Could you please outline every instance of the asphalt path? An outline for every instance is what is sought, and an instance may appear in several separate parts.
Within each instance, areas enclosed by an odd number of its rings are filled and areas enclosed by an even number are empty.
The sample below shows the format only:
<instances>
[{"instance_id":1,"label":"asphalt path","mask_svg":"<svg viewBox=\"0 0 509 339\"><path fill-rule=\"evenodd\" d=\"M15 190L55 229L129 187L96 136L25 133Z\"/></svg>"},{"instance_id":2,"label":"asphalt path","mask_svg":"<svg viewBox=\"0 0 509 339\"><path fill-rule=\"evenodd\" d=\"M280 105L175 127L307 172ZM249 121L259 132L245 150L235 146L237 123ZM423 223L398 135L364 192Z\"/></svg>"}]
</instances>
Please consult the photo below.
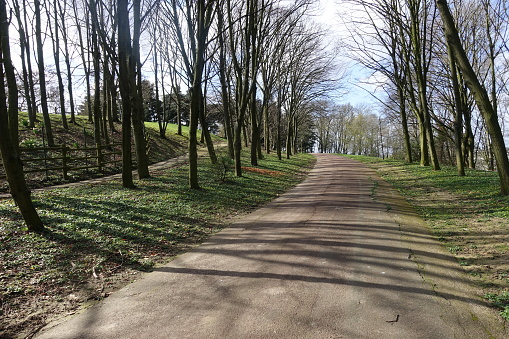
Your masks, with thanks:
<instances>
[{"instance_id":1,"label":"asphalt path","mask_svg":"<svg viewBox=\"0 0 509 339\"><path fill-rule=\"evenodd\" d=\"M193 250L179 257L75 316L51 324L42 330L37 338L190 338L194 339L207 338L392 338L509 338L508 334L496 312L487 306L452 257L430 235L425 225L399 195L373 171L362 164L344 157L318 154L316 166L304 182L264 207L241 219Z\"/></svg>"}]
</instances>

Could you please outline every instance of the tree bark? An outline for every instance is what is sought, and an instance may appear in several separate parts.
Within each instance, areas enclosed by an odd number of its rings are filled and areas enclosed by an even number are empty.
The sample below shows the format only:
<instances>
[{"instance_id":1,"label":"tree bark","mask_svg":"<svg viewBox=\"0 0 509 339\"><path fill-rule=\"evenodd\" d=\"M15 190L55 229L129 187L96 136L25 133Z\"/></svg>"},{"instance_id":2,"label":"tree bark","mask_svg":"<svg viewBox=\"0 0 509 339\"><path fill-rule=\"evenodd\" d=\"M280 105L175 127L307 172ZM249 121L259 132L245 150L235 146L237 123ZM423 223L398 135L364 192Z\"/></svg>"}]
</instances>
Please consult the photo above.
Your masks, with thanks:
<instances>
[{"instance_id":1,"label":"tree bark","mask_svg":"<svg viewBox=\"0 0 509 339\"><path fill-rule=\"evenodd\" d=\"M454 111L454 140L455 144L456 164L459 177L460 176L465 176L464 159L463 155L462 142L462 135L463 123L462 119L463 115L463 104L461 98L457 71L456 62L449 45L448 48L448 55L450 70L450 74L453 90L454 100L455 104Z\"/></svg>"},{"instance_id":2,"label":"tree bark","mask_svg":"<svg viewBox=\"0 0 509 339\"><path fill-rule=\"evenodd\" d=\"M60 32L57 7L58 5L58 0L54 0L53 4L54 24L54 32L52 37L53 43L53 50L54 56L55 66L57 77L59 96L60 112L62 121L62 125L64 129L68 130L69 128L67 121L65 106L65 92L60 63L60 45L59 30ZM49 12L48 15L49 18Z\"/></svg>"},{"instance_id":3,"label":"tree bark","mask_svg":"<svg viewBox=\"0 0 509 339\"><path fill-rule=\"evenodd\" d=\"M129 17L128 8L128 0L117 0L117 7L118 31L118 47L119 69L119 82L120 92L122 99L122 183L124 188L135 188L132 173L131 127L131 123L130 78L130 57L131 52L130 37Z\"/></svg>"},{"instance_id":4,"label":"tree bark","mask_svg":"<svg viewBox=\"0 0 509 339\"><path fill-rule=\"evenodd\" d=\"M61 7L61 2L57 1L59 8L60 20L62 27L61 26L62 32L62 36L64 44L64 59L66 67L67 75L67 88L69 96L70 112L70 123L75 124L76 122L75 115L75 109L73 87L72 76L70 56L69 51L69 47L67 29L65 21L65 9L67 5L67 2L64 2L64 8Z\"/></svg>"},{"instance_id":5,"label":"tree bark","mask_svg":"<svg viewBox=\"0 0 509 339\"><path fill-rule=\"evenodd\" d=\"M96 147L100 148L101 144L101 124L102 118L100 101L101 93L100 78L101 80L100 71L100 53L98 40L97 33L98 28L95 20L91 20L92 48L93 63L94 73L94 101L93 110L94 132L94 139ZM89 7L94 15L96 12L95 5L96 7L95 0L89 0ZM98 156L100 156L99 148L98 150ZM102 160L98 159L98 163Z\"/></svg>"},{"instance_id":6,"label":"tree bark","mask_svg":"<svg viewBox=\"0 0 509 339\"><path fill-rule=\"evenodd\" d=\"M260 142L260 135L258 121L258 117L256 101L256 85L251 93L250 106L251 131L251 141L250 158L252 166L258 166L258 156L257 152L258 150L258 146Z\"/></svg>"},{"instance_id":7,"label":"tree bark","mask_svg":"<svg viewBox=\"0 0 509 339\"><path fill-rule=\"evenodd\" d=\"M219 51L219 78L221 85L221 92L223 109L224 125L228 148L230 158L234 159L234 140L232 126L230 107L230 101L229 99L230 95L226 71L226 48L224 36L224 17L223 8L218 8L218 29Z\"/></svg>"},{"instance_id":8,"label":"tree bark","mask_svg":"<svg viewBox=\"0 0 509 339\"><path fill-rule=\"evenodd\" d=\"M38 64L40 87L40 95L42 111L44 123L44 130L47 138L48 146L55 146L49 114L48 108L47 97L46 81L45 76L45 69L43 47L42 39L41 22L41 17L40 0L34 0L35 9L36 27L36 42L37 48Z\"/></svg>"},{"instance_id":9,"label":"tree bark","mask_svg":"<svg viewBox=\"0 0 509 339\"><path fill-rule=\"evenodd\" d=\"M30 89L30 85L29 76L27 68L27 53L27 46L28 42L26 38L26 34L24 26L21 17L20 7L18 1L16 0L13 4L18 24L18 28L20 39L20 46L22 66L22 72L24 93L27 105L28 114L29 122L29 127L34 128L35 126L36 116L34 104L34 99L31 94ZM23 2L23 8L25 8L24 4Z\"/></svg>"},{"instance_id":10,"label":"tree bark","mask_svg":"<svg viewBox=\"0 0 509 339\"><path fill-rule=\"evenodd\" d=\"M135 66L131 71L132 72L131 79L134 82L131 89L131 104L133 108L132 114L132 118L136 151L137 165L137 170L139 179L148 178L150 175L148 166L149 162L146 150L145 131L143 117L143 106L141 74L140 46L141 28L141 0L133 0L133 13L134 21L133 38L132 55Z\"/></svg>"}]
</instances>

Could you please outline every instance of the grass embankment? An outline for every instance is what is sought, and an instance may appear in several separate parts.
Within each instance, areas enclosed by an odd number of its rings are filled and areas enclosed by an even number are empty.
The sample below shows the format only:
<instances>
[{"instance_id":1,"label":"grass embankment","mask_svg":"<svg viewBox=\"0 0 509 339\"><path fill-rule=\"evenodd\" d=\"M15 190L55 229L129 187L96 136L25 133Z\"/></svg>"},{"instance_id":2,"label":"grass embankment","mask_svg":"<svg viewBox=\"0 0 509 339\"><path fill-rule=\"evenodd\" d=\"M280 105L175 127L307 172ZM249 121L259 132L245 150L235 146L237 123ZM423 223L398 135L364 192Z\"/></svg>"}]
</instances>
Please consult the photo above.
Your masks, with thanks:
<instances>
[{"instance_id":1,"label":"grass embankment","mask_svg":"<svg viewBox=\"0 0 509 339\"><path fill-rule=\"evenodd\" d=\"M188 135L188 128L184 126L182 136L176 135L177 125L169 124L166 133L166 139L159 138L158 123L149 122L145 123L149 143L149 162L154 163L187 153ZM76 124L69 124L69 129L63 129L59 114L51 114L50 116L55 145L60 146L64 145L72 149L91 147L95 147L93 123L88 121L86 116L76 116ZM121 165L119 161L114 165L108 165L100 172L95 168L69 171L69 180L63 180L61 170L52 170L45 172L27 173L25 177L30 188L36 188L64 183L73 182L120 172ZM43 129L42 116L38 115L39 120L33 129L28 128L27 113L20 113L19 125L20 135L20 147L30 148L47 146L47 142L43 136ZM121 133L122 127L120 123L114 123L115 132L108 131L109 143L121 143ZM44 158L48 155L55 157L61 157L61 152L35 153L22 153L22 159L37 158ZM7 184L5 179L0 179L0 193L8 192ZM79 157L95 155L95 152L72 153L74 157ZM48 168L61 166L61 160L47 162ZM25 163L25 167L42 167L44 163L40 161L29 165ZM2 166L0 160L0 174L4 174ZM102 144L107 143L102 137Z\"/></svg>"},{"instance_id":2,"label":"grass embankment","mask_svg":"<svg viewBox=\"0 0 509 339\"><path fill-rule=\"evenodd\" d=\"M376 158L353 156L353 158L368 164L396 188L408 199L423 219L429 224L432 231L437 237L457 259L459 264L485 291L485 297L501 309L501 315L509 321L509 197L500 195L500 183L496 172L466 170L466 177L458 177L456 168L444 166L441 171L433 171L429 168L393 160L383 160Z\"/></svg>"},{"instance_id":3,"label":"grass embankment","mask_svg":"<svg viewBox=\"0 0 509 339\"><path fill-rule=\"evenodd\" d=\"M301 180L315 158L309 155L299 155L288 160L279 161L272 154L261 161L258 169L245 168L244 177L236 178L232 174L222 183L217 169L206 159L200 160L199 175L202 190L189 190L187 186L188 176L187 165L152 172L152 178L136 182L137 189L122 189L120 181L34 193L35 204L48 230L44 234L24 232L20 217L11 201L0 201L0 330L0 338L22 333L24 338L34 332L48 321L49 317L73 312L85 303L106 297L113 289L138 278L140 271L149 271L155 264L165 262L175 255L190 248L229 223L234 216L245 213L269 201ZM249 163L245 156L244 163Z\"/></svg>"}]
</instances>

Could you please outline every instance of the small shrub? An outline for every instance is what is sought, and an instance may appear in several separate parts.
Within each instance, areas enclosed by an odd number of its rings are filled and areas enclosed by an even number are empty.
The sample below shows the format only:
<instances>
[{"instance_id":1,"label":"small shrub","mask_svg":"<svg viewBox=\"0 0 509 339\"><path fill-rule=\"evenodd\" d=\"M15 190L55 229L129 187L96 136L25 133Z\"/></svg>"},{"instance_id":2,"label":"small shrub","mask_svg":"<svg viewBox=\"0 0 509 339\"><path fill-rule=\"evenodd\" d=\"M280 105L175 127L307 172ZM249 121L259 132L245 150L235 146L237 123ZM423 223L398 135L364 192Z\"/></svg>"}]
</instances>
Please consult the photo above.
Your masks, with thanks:
<instances>
[{"instance_id":1,"label":"small shrub","mask_svg":"<svg viewBox=\"0 0 509 339\"><path fill-rule=\"evenodd\" d=\"M218 156L218 160L215 166L216 166L216 172L221 182L225 182L230 172L232 172L232 168L234 163L232 159L226 154L222 154Z\"/></svg>"},{"instance_id":2,"label":"small shrub","mask_svg":"<svg viewBox=\"0 0 509 339\"><path fill-rule=\"evenodd\" d=\"M20 147L27 148L34 148L38 146L38 141L35 139L25 139L20 143Z\"/></svg>"}]
</instances>

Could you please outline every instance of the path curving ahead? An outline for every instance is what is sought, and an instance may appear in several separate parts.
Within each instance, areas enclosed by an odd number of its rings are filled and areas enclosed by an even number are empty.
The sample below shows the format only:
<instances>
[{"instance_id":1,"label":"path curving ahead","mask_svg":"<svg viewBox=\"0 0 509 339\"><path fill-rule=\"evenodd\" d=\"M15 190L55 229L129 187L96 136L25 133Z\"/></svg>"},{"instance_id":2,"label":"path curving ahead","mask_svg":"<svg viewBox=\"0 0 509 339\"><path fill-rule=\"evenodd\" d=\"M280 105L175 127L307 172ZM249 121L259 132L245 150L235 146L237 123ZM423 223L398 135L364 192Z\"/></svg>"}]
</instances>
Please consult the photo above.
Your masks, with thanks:
<instances>
[{"instance_id":1,"label":"path curving ahead","mask_svg":"<svg viewBox=\"0 0 509 339\"><path fill-rule=\"evenodd\" d=\"M495 311L485 305L452 258L428 233L423 223L397 194L369 168L348 158L319 154L317 164L306 181L264 207L245 217L211 238L207 242L113 294L102 302L59 324L52 324L43 329L38 338L193 338L236 338L392 338L502 338L509 337ZM375 186L377 195L372 197Z\"/></svg>"}]
</instances>

